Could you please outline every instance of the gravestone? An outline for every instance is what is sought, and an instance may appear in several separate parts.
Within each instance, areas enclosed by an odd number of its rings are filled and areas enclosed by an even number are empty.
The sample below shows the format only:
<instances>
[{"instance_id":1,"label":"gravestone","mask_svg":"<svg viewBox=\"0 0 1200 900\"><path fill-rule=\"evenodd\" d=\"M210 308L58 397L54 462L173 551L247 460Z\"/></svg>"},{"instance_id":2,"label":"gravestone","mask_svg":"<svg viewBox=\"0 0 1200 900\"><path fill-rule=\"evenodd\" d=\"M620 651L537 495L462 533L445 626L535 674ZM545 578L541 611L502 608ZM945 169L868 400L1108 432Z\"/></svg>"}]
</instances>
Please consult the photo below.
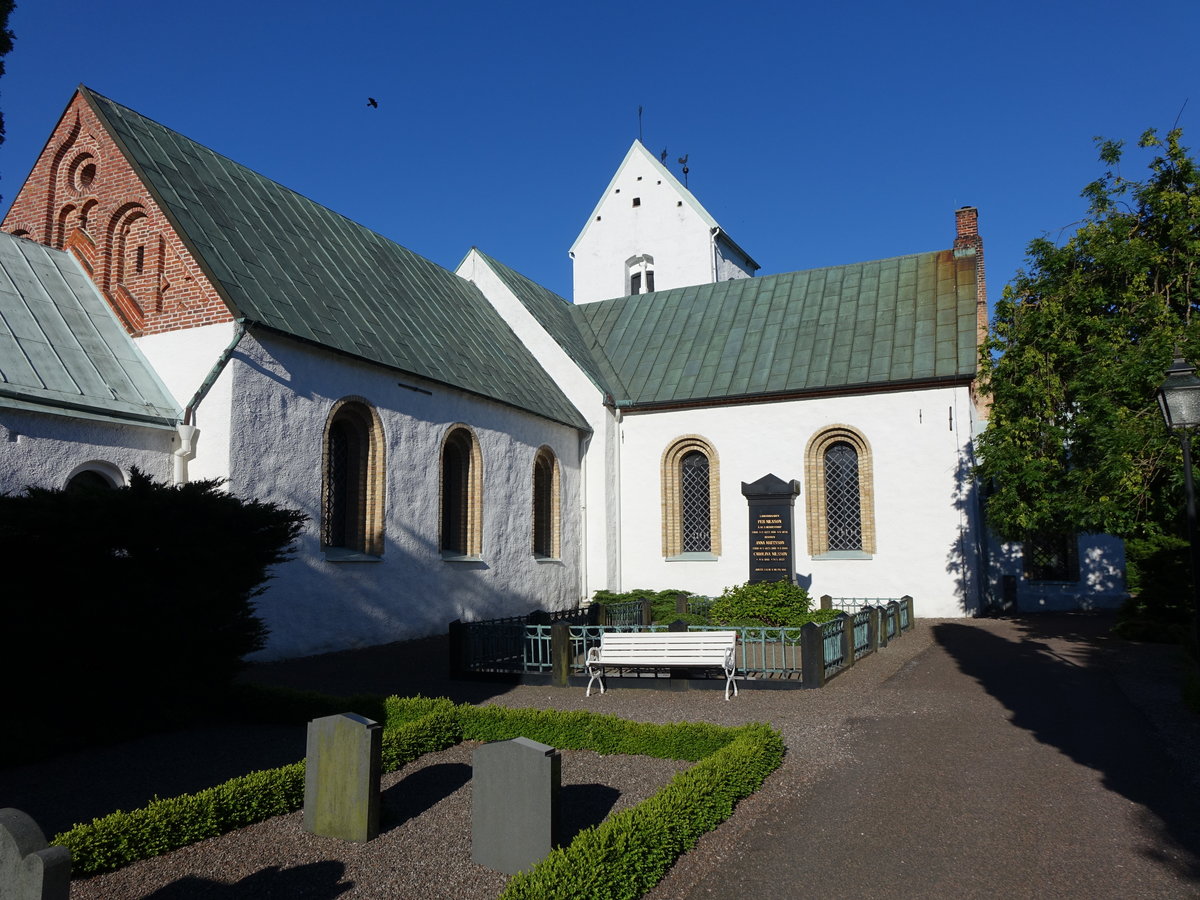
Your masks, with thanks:
<instances>
[{"instance_id":1,"label":"gravestone","mask_svg":"<svg viewBox=\"0 0 1200 900\"><path fill-rule=\"evenodd\" d=\"M30 816L14 808L0 809L0 898L7 900L68 900L70 889L71 854L68 849L61 847L49 847L41 829Z\"/></svg>"},{"instance_id":2,"label":"gravestone","mask_svg":"<svg viewBox=\"0 0 1200 900\"><path fill-rule=\"evenodd\" d=\"M382 732L382 725L356 714L346 713L312 720L308 725L304 805L304 830L315 834L358 842L366 842L377 836L379 830Z\"/></svg>"},{"instance_id":3,"label":"gravestone","mask_svg":"<svg viewBox=\"0 0 1200 900\"><path fill-rule=\"evenodd\" d=\"M742 483L742 494L747 497L749 516L749 582L795 581L794 551L794 503L802 488L797 480L785 481L770 473L752 483Z\"/></svg>"},{"instance_id":4,"label":"gravestone","mask_svg":"<svg viewBox=\"0 0 1200 900\"><path fill-rule=\"evenodd\" d=\"M561 757L556 748L522 737L510 740L487 743L473 752L472 799L472 858L474 862L510 875L529 868L549 854L557 840L561 778Z\"/></svg>"}]
</instances>

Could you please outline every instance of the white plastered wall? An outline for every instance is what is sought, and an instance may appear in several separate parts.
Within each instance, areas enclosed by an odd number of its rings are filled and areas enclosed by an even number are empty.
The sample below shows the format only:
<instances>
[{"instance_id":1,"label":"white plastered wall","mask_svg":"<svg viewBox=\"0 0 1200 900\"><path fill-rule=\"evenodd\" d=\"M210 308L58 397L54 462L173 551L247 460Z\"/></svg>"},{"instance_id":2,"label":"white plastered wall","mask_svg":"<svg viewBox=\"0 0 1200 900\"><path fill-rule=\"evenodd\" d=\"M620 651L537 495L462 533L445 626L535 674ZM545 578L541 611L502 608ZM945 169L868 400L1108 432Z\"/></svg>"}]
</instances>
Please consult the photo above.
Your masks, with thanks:
<instances>
[{"instance_id":1,"label":"white plastered wall","mask_svg":"<svg viewBox=\"0 0 1200 900\"><path fill-rule=\"evenodd\" d=\"M584 537L576 551L580 556L583 599L592 597L597 589L610 589L620 581L619 536L619 510L615 502L616 494L613 444L615 429L613 413L603 405L603 393L476 252L472 249L455 273L474 283L587 421L594 433L583 439L583 473L580 498Z\"/></svg>"},{"instance_id":2,"label":"white plastered wall","mask_svg":"<svg viewBox=\"0 0 1200 900\"><path fill-rule=\"evenodd\" d=\"M237 494L300 509L309 516L295 559L279 567L265 594L257 600L258 612L271 630L267 648L256 656L261 659L285 658L444 633L449 622L522 614L535 608L566 608L575 605L580 591L579 555L565 552L579 545L579 433L574 429L464 392L322 352L296 342L247 335L233 357L232 490ZM373 404L382 421L386 451L384 551L376 561L332 562L320 548L323 432L333 403L352 395ZM479 442L483 459L483 553L479 562L445 561L439 552L440 450L446 431L457 422L469 425ZM531 531L533 455L545 444L559 459L562 560L546 561L533 557Z\"/></svg>"},{"instance_id":3,"label":"white plastered wall","mask_svg":"<svg viewBox=\"0 0 1200 900\"><path fill-rule=\"evenodd\" d=\"M918 616L962 616L980 609L976 515L968 468L972 407L967 388L959 387L625 415L621 425L622 538L625 588L681 588L712 596L749 578L748 506L740 486L769 474L803 484L794 509L794 545L796 578L816 598L825 593L837 597L914 597ZM870 559L814 559L808 554L806 504L811 486L805 483L804 456L812 436L832 425L850 425L864 436L871 446L877 550ZM719 456L722 554L716 561L666 561L662 555L661 462L664 449L682 435L698 434L710 442Z\"/></svg>"},{"instance_id":4,"label":"white plastered wall","mask_svg":"<svg viewBox=\"0 0 1200 900\"><path fill-rule=\"evenodd\" d=\"M127 484L131 467L135 466L157 481L170 481L171 454L178 441L172 430L30 411L2 408L0 412L0 493L20 493L26 487L63 488L70 477L81 469L90 468L110 474L119 469L122 485Z\"/></svg>"},{"instance_id":5,"label":"white plastered wall","mask_svg":"<svg viewBox=\"0 0 1200 900\"><path fill-rule=\"evenodd\" d=\"M182 411L193 398L235 335L235 323L230 322L149 335L137 339L137 345L153 366ZM199 429L195 439L195 458L188 463L188 480L230 477L230 428L232 416L232 377L227 369L222 371L194 412L193 423Z\"/></svg>"},{"instance_id":6,"label":"white plastered wall","mask_svg":"<svg viewBox=\"0 0 1200 900\"><path fill-rule=\"evenodd\" d=\"M632 257L648 254L652 256L656 291L712 282L718 278L714 233L716 222L661 164L636 142L628 153L571 250L574 284L573 301L580 304L628 295L625 263ZM721 281L729 277L748 277L752 273L738 268L731 258L723 261Z\"/></svg>"}]
</instances>

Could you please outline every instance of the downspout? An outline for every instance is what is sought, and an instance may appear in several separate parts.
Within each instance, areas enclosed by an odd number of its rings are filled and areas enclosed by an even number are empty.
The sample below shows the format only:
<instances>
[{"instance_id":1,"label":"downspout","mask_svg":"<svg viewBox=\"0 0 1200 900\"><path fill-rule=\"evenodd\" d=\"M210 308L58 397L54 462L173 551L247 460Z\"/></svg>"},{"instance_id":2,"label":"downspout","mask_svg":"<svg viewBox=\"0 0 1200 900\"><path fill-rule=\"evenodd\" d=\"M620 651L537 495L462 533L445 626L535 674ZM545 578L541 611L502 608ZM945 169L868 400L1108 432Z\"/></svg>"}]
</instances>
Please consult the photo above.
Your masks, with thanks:
<instances>
[{"instance_id":1,"label":"downspout","mask_svg":"<svg viewBox=\"0 0 1200 900\"><path fill-rule=\"evenodd\" d=\"M710 229L711 258L712 262L711 267L711 275L710 282L715 284L718 279L718 258L717 241L720 231L719 227L714 227Z\"/></svg>"},{"instance_id":2,"label":"downspout","mask_svg":"<svg viewBox=\"0 0 1200 900\"><path fill-rule=\"evenodd\" d=\"M614 500L615 510L614 521L609 525L615 533L616 549L615 571L610 578L611 582L615 575L615 587L608 588L620 593L623 589L622 496L621 471L622 449L623 444L622 421L622 415L620 407L614 405L613 410L616 427L614 474L615 495Z\"/></svg>"},{"instance_id":3,"label":"downspout","mask_svg":"<svg viewBox=\"0 0 1200 900\"><path fill-rule=\"evenodd\" d=\"M589 605L591 594L588 579L588 533L588 474L587 455L590 439L588 435L581 435L578 444L579 461L580 521L579 564L580 580L579 593L582 605Z\"/></svg>"},{"instance_id":4,"label":"downspout","mask_svg":"<svg viewBox=\"0 0 1200 900\"><path fill-rule=\"evenodd\" d=\"M195 440L198 429L194 422L196 410L211 389L229 361L236 348L246 333L244 319L236 319L234 337L222 352L202 383L185 408L183 421L176 426L181 445L173 454L173 483L177 485L188 483L187 463L195 457Z\"/></svg>"}]
</instances>

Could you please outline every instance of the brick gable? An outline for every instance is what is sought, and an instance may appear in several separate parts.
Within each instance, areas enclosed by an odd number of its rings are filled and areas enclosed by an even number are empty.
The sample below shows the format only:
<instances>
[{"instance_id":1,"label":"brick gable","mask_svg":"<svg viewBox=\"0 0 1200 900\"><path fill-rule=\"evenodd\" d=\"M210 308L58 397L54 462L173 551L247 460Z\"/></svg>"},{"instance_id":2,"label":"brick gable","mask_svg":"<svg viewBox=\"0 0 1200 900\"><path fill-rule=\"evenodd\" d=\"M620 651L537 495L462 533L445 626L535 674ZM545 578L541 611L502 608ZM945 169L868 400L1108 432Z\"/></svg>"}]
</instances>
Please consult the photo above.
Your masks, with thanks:
<instances>
[{"instance_id":1,"label":"brick gable","mask_svg":"<svg viewBox=\"0 0 1200 900\"><path fill-rule=\"evenodd\" d=\"M0 227L4 231L29 237L50 247L69 250L78 258L127 329L135 336L177 330L231 320L228 308L83 96L76 92Z\"/></svg>"}]
</instances>

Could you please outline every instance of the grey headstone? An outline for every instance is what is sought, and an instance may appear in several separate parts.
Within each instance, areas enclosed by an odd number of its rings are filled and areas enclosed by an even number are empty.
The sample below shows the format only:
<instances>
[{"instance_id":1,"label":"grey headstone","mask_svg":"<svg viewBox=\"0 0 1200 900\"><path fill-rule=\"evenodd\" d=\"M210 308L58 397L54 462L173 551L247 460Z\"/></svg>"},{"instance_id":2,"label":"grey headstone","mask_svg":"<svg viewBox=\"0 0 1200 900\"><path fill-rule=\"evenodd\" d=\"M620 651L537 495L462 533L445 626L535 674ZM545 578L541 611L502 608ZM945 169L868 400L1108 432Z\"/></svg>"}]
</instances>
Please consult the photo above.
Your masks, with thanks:
<instances>
[{"instance_id":1,"label":"grey headstone","mask_svg":"<svg viewBox=\"0 0 1200 900\"><path fill-rule=\"evenodd\" d=\"M476 749L473 755L472 798L472 858L474 862L510 875L529 868L549 854L557 840L561 778L561 758L557 749L523 737L510 740L491 742Z\"/></svg>"},{"instance_id":2,"label":"grey headstone","mask_svg":"<svg viewBox=\"0 0 1200 900\"><path fill-rule=\"evenodd\" d=\"M61 847L49 847L41 829L30 816L14 808L0 809L0 897L8 900L67 900L70 890L71 853L68 849Z\"/></svg>"},{"instance_id":3,"label":"grey headstone","mask_svg":"<svg viewBox=\"0 0 1200 900\"><path fill-rule=\"evenodd\" d=\"M364 843L377 836L379 829L382 727L374 721L355 714L346 713L312 720L308 725L304 809L304 829L310 833Z\"/></svg>"}]
</instances>

